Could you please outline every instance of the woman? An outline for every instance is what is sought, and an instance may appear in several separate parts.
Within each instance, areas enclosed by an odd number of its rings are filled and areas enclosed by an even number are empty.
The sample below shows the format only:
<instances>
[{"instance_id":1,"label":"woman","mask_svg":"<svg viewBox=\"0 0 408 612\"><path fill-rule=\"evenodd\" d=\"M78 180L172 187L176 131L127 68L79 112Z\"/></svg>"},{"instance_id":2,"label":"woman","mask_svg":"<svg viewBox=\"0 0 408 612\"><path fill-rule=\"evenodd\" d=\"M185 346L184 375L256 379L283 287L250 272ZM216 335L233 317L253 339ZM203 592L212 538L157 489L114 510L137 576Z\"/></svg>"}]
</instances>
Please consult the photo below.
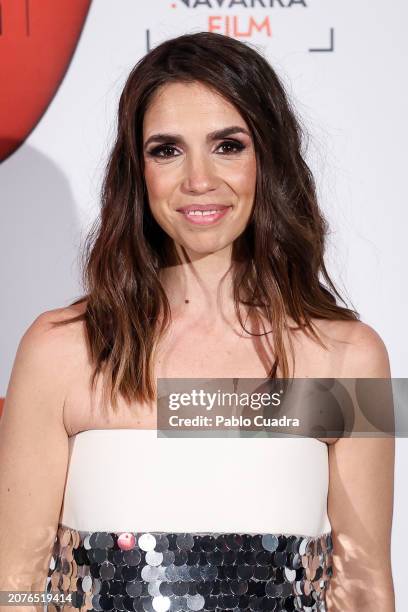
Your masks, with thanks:
<instances>
[{"instance_id":1,"label":"woman","mask_svg":"<svg viewBox=\"0 0 408 612\"><path fill-rule=\"evenodd\" d=\"M7 393L1 427L0 588L42 590L47 580L47 590L72 596L71 604L82 609L155 610L246 609L393 612L394 602L390 555L394 446L390 439L299 438L249 439L157 438L156 378L237 378L390 377L385 345L373 329L360 321L356 312L336 303L337 293L323 262L327 226L318 206L313 177L302 155L302 132L280 81L266 59L248 45L222 35L200 32L166 41L147 54L131 71L120 99L117 136L103 183L101 216L86 245L84 297L68 307L45 312L34 321L20 341Z\"/></svg>"}]
</instances>

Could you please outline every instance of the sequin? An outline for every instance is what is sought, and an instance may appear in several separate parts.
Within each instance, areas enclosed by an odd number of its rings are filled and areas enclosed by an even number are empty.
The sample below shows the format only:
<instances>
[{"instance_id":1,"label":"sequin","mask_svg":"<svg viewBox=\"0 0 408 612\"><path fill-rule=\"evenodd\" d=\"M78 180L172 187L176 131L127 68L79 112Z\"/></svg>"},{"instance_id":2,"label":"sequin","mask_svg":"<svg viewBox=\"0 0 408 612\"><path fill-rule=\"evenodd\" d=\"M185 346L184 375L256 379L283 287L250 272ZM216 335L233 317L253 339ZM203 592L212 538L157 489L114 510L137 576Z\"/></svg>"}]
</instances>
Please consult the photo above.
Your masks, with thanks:
<instances>
[{"instance_id":1,"label":"sequin","mask_svg":"<svg viewBox=\"0 0 408 612\"><path fill-rule=\"evenodd\" d=\"M132 612L187 612L233 610L272 611L315 611L326 612L325 593L332 574L332 538L329 532L315 538L285 534L211 533L178 533L158 532L144 533L86 532L59 525L49 566L47 592L71 596L71 602L64 604L53 603L50 609L57 611L71 607L85 610Z\"/></svg>"},{"instance_id":2,"label":"sequin","mask_svg":"<svg viewBox=\"0 0 408 612\"><path fill-rule=\"evenodd\" d=\"M123 533L119 535L117 542L119 548L123 550L130 550L134 548L136 541L134 534L130 533Z\"/></svg>"}]
</instances>

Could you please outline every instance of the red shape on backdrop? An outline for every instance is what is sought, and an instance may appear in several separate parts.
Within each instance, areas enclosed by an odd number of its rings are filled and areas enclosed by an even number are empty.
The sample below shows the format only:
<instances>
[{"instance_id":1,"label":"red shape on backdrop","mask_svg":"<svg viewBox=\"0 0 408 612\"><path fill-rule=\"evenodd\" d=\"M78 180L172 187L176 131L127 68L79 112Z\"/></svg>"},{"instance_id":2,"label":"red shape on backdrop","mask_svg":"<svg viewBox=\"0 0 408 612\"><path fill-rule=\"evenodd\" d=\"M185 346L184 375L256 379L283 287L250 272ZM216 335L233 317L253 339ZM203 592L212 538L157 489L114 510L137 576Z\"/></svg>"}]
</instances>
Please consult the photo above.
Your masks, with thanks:
<instances>
[{"instance_id":1,"label":"red shape on backdrop","mask_svg":"<svg viewBox=\"0 0 408 612\"><path fill-rule=\"evenodd\" d=\"M64 77L77 45L92 0L0 0L0 161L11 155L24 141L42 117Z\"/></svg>"},{"instance_id":2,"label":"red shape on backdrop","mask_svg":"<svg viewBox=\"0 0 408 612\"><path fill-rule=\"evenodd\" d=\"M1 419L1 415L3 410L4 398L0 398L0 417Z\"/></svg>"}]
</instances>

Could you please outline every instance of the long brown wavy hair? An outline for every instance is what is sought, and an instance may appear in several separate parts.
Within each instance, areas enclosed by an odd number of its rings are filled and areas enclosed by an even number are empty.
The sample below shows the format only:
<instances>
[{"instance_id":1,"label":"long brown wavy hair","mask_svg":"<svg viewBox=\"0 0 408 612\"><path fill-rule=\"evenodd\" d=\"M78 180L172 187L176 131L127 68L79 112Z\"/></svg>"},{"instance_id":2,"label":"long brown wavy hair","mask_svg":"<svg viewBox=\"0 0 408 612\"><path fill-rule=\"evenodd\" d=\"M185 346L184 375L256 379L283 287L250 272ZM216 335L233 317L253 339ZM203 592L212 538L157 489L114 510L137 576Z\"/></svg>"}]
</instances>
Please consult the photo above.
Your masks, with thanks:
<instances>
[{"instance_id":1,"label":"long brown wavy hair","mask_svg":"<svg viewBox=\"0 0 408 612\"><path fill-rule=\"evenodd\" d=\"M245 230L232 245L232 274L235 311L241 326L245 329L239 306L243 303L256 321L266 320L273 339L273 365L267 377L276 378L278 364L285 379L289 373L283 333L288 326L288 317L326 349L310 319L359 319L360 315L348 307L331 280L325 266L324 255L328 225L318 206L315 181L302 153L305 132L276 73L267 60L251 45L218 33L198 32L167 40L146 54L130 72L119 100L116 139L108 160L101 191L101 211L85 240L82 263L82 277L85 294L70 305L87 301L83 314L58 322L63 324L81 320L85 322L93 367L92 385L100 371L106 373L112 407L116 409L118 394L128 401L148 401L156 399L156 386L153 377L153 359L156 345L171 323L171 309L159 277L159 269L175 263L174 249L163 248L169 238L154 219L150 211L144 177L143 135L143 119L152 96L160 86L176 82L199 82L214 90L235 106L249 127L254 141L257 164L256 191L251 217Z\"/></svg>"}]
</instances>

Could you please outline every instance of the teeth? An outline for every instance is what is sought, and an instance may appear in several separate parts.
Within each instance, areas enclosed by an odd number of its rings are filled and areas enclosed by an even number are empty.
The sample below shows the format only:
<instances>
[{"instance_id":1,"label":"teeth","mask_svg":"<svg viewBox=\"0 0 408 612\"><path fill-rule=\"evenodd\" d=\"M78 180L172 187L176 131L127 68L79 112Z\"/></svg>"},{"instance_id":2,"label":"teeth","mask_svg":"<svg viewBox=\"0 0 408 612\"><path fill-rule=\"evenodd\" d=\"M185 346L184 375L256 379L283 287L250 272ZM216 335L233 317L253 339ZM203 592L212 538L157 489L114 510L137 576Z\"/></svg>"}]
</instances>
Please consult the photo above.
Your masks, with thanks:
<instances>
[{"instance_id":1,"label":"teeth","mask_svg":"<svg viewBox=\"0 0 408 612\"><path fill-rule=\"evenodd\" d=\"M195 210L197 211L187 211L187 213L186 214L190 216L192 215L201 216L205 216L215 214L220 211L212 210L205 211L201 211Z\"/></svg>"}]
</instances>

